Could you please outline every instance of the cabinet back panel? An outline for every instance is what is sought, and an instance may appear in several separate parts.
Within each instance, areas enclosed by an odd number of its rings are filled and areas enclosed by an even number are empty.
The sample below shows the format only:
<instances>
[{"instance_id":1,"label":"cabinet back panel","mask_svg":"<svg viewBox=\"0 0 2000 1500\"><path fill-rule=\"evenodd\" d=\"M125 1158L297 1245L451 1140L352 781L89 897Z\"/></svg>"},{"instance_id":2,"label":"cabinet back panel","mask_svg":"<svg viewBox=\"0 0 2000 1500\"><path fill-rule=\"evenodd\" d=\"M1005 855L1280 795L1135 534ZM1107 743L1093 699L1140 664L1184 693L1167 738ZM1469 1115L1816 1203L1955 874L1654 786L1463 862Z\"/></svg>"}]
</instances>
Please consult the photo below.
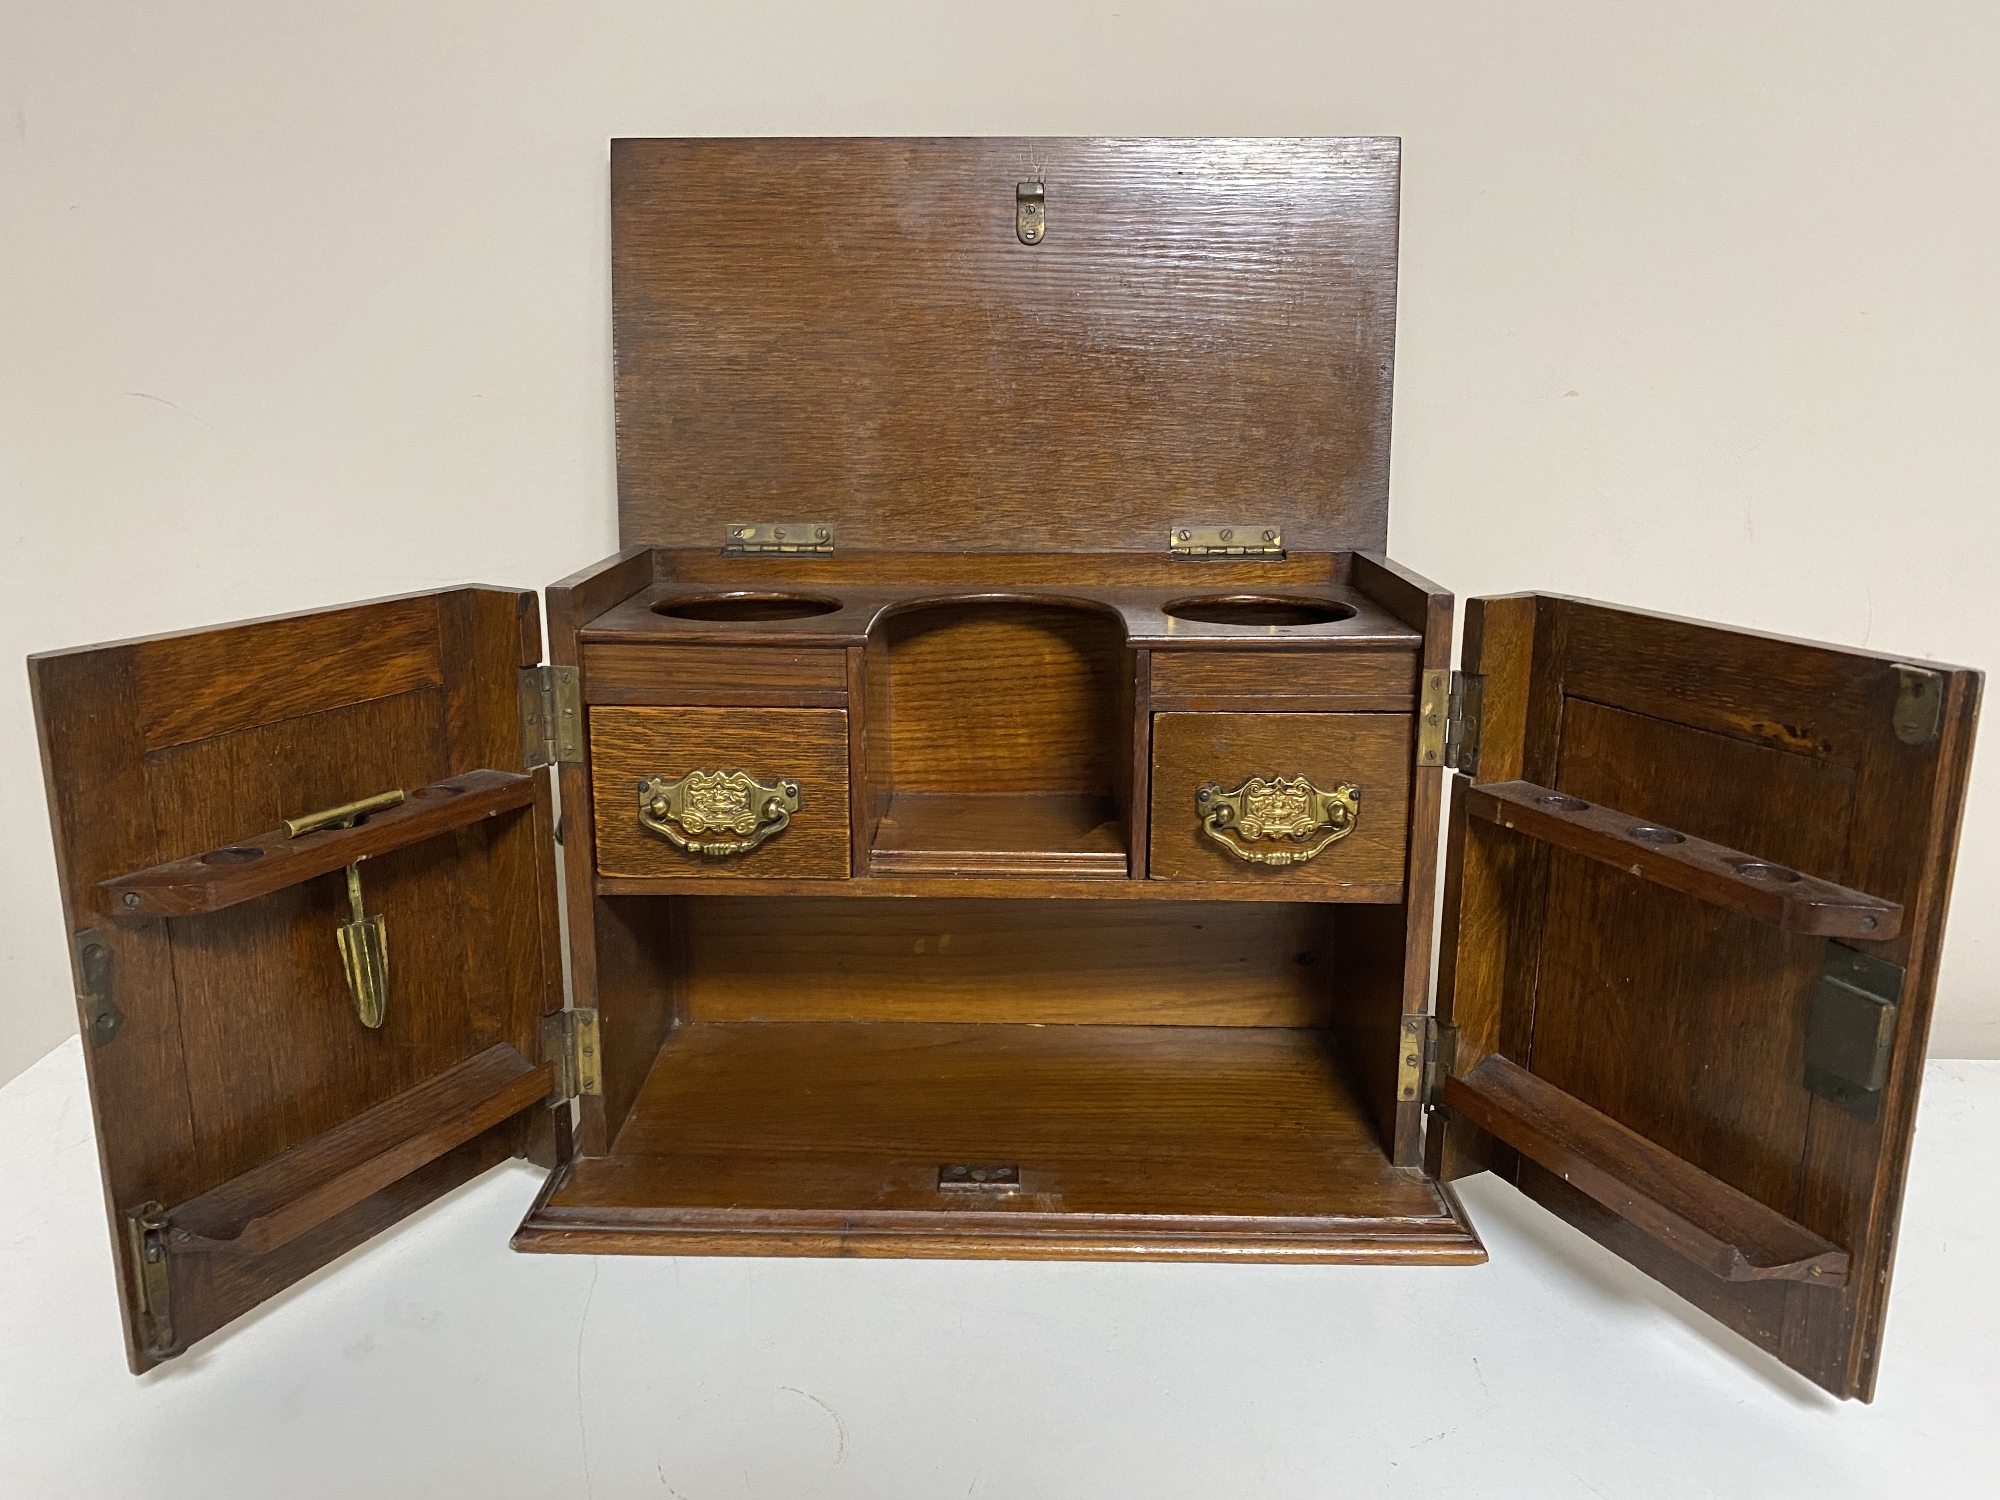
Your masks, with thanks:
<instances>
[{"instance_id":1,"label":"cabinet back panel","mask_svg":"<svg viewBox=\"0 0 2000 1500\"><path fill-rule=\"evenodd\" d=\"M724 899L690 898L685 1013L693 1021L905 1021L1280 1026L1329 1025L1337 972L1314 907L1306 904L1194 903L924 899L869 901L817 898Z\"/></svg>"},{"instance_id":2,"label":"cabinet back panel","mask_svg":"<svg viewBox=\"0 0 2000 1500\"><path fill-rule=\"evenodd\" d=\"M888 755L894 791L921 793L1111 793L1129 742L1129 720L1119 713L1133 671L1118 619L1093 610L1015 602L988 601L938 605L891 616L884 625L888 677ZM871 737L886 726L871 725Z\"/></svg>"}]
</instances>

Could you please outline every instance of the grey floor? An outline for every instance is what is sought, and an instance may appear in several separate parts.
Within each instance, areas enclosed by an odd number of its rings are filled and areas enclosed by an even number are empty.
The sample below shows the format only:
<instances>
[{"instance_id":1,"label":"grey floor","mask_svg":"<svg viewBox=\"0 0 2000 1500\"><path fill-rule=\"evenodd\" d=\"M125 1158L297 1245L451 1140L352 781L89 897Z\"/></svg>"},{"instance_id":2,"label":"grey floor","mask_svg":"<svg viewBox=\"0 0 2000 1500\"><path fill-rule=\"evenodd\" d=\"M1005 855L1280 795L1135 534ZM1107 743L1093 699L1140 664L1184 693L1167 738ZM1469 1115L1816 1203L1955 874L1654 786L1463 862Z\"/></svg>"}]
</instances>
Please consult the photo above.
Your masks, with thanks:
<instances>
[{"instance_id":1,"label":"grey floor","mask_svg":"<svg viewBox=\"0 0 2000 1500\"><path fill-rule=\"evenodd\" d=\"M519 1164L495 1170L161 1371L136 1381L124 1370L80 1055L73 1041L0 1090L0 1202L0 1496L544 1497L1226 1497L1716 1497L1982 1496L2000 1495L2000 1197L1986 1187L2000 1151L2000 1061L1930 1065L1878 1402L1835 1403L1488 1177L1465 1186L1492 1261L1472 1270L521 1256L505 1246L540 1177Z\"/></svg>"}]
</instances>

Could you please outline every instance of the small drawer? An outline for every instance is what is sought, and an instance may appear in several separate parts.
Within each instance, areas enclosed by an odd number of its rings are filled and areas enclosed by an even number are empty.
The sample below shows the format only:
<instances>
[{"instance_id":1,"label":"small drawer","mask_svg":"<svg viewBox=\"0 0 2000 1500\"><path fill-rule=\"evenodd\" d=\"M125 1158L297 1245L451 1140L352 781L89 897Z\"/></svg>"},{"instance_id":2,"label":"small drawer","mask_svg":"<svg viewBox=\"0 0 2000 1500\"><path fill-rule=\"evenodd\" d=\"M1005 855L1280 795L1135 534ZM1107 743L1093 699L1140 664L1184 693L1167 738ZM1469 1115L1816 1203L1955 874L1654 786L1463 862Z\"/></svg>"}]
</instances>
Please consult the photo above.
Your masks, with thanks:
<instances>
[{"instance_id":1,"label":"small drawer","mask_svg":"<svg viewBox=\"0 0 2000 1500\"><path fill-rule=\"evenodd\" d=\"M1154 650L1150 664L1150 690L1153 700L1167 710L1222 711L1254 709L1377 712L1414 712L1420 687L1419 656L1413 647L1313 652Z\"/></svg>"},{"instance_id":2,"label":"small drawer","mask_svg":"<svg viewBox=\"0 0 2000 1500\"><path fill-rule=\"evenodd\" d=\"M1229 880L1371 887L1367 899L1394 899L1405 878L1413 745L1412 715L1385 713L1163 713L1153 716L1149 875L1161 880ZM1326 836L1348 821L1339 806L1315 801L1300 781L1325 794L1345 784L1358 790L1350 830L1335 839ZM1204 786L1220 789L1205 805L1197 799ZM1211 817L1220 799L1231 799L1228 809ZM1238 807L1250 815L1235 827Z\"/></svg>"},{"instance_id":3,"label":"small drawer","mask_svg":"<svg viewBox=\"0 0 2000 1500\"><path fill-rule=\"evenodd\" d=\"M841 648L804 649L728 646L677 642L669 644L591 643L582 650L583 697L591 704L668 704L788 702L829 708L844 703L847 684L847 653Z\"/></svg>"},{"instance_id":4,"label":"small drawer","mask_svg":"<svg viewBox=\"0 0 2000 1500\"><path fill-rule=\"evenodd\" d=\"M598 871L606 876L749 878L846 878L849 873L849 794L846 711L838 709L599 707L589 709L590 755ZM642 804L642 782L659 794ZM782 790L777 799L756 790L758 786Z\"/></svg>"}]
</instances>

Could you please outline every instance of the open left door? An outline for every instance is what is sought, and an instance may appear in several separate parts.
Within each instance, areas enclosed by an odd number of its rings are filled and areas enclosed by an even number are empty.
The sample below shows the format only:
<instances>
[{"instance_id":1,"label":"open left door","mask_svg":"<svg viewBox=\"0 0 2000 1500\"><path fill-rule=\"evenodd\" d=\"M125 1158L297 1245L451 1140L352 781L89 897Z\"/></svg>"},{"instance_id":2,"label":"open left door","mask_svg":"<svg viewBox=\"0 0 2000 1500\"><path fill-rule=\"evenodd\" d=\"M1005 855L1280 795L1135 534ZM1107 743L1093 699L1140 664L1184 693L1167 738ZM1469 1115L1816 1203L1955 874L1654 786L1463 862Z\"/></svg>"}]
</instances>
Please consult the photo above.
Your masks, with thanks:
<instances>
[{"instance_id":1,"label":"open left door","mask_svg":"<svg viewBox=\"0 0 2000 1500\"><path fill-rule=\"evenodd\" d=\"M1455 782L1438 1015L1456 1054L1441 1088L1444 1128L1431 1131L1432 1170L1449 1179L1488 1166L1643 1270L1838 1396L1871 1397L1981 679L1980 674L1539 595L1470 601L1464 666L1484 681L1477 775Z\"/></svg>"},{"instance_id":2,"label":"open left door","mask_svg":"<svg viewBox=\"0 0 2000 1500\"><path fill-rule=\"evenodd\" d=\"M561 1007L548 779L524 773L518 671L540 659L535 595L472 587L34 657L29 661L128 1344L135 1373L171 1356L510 1153L554 1160L567 1112L544 1110L552 1070L540 1062L540 1017Z\"/></svg>"}]
</instances>

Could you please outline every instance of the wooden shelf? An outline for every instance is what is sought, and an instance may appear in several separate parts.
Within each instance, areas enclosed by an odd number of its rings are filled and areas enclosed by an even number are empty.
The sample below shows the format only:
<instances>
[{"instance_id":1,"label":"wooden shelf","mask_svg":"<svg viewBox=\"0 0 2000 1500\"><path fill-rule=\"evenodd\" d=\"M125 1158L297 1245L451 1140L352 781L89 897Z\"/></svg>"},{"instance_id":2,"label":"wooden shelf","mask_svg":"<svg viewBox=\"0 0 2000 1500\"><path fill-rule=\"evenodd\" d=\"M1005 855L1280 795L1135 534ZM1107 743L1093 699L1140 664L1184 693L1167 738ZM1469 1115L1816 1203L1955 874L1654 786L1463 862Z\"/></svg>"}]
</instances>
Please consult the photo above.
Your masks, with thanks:
<instances>
[{"instance_id":1,"label":"wooden shelf","mask_svg":"<svg viewBox=\"0 0 2000 1500\"><path fill-rule=\"evenodd\" d=\"M175 1253L268 1253L303 1235L509 1117L546 1099L551 1086L551 1068L529 1063L503 1042L177 1207L169 1215L168 1249Z\"/></svg>"},{"instance_id":2,"label":"wooden shelf","mask_svg":"<svg viewBox=\"0 0 2000 1500\"><path fill-rule=\"evenodd\" d=\"M877 827L870 856L871 870L887 875L1002 875L1122 878L1128 874L1129 860L1122 827L1112 798L1101 796L1050 794L897 794Z\"/></svg>"},{"instance_id":3,"label":"wooden shelf","mask_svg":"<svg viewBox=\"0 0 2000 1500\"><path fill-rule=\"evenodd\" d=\"M1099 899L1180 902L1222 901L1260 903L1316 902L1396 905L1403 900L1402 882L1341 884L1278 879L1193 881L1146 879L1106 879L1089 875L1050 877L986 874L970 876L916 875L875 876L841 879L799 878L738 878L723 880L705 875L661 877L596 877L592 888L600 896L821 896L843 898L951 897L984 899Z\"/></svg>"},{"instance_id":4,"label":"wooden shelf","mask_svg":"<svg viewBox=\"0 0 2000 1500\"><path fill-rule=\"evenodd\" d=\"M1899 904L1785 868L1752 855L1654 825L1624 812L1584 802L1527 781L1508 781L1471 786L1467 792L1467 814L1713 904L1800 934L1879 941L1898 936L1904 911Z\"/></svg>"},{"instance_id":5,"label":"wooden shelf","mask_svg":"<svg viewBox=\"0 0 2000 1500\"><path fill-rule=\"evenodd\" d=\"M533 776L479 768L417 789L400 805L370 815L359 826L287 837L282 826L232 845L100 882L98 889L100 908L113 915L143 917L185 916L215 912L380 855L528 805L534 798Z\"/></svg>"},{"instance_id":6,"label":"wooden shelf","mask_svg":"<svg viewBox=\"0 0 2000 1500\"><path fill-rule=\"evenodd\" d=\"M514 1242L520 1249L587 1252L986 1256L1474 1263L1485 1255L1448 1192L1416 1170L1393 1168L1326 1032L1278 1027L1238 1027L805 1022L784 1024L683 1024L664 1046L609 1156L573 1161L531 1212ZM950 1162L1014 1164L1020 1172L1018 1193L941 1189L939 1168Z\"/></svg>"},{"instance_id":7,"label":"wooden shelf","mask_svg":"<svg viewBox=\"0 0 2000 1500\"><path fill-rule=\"evenodd\" d=\"M1489 1054L1466 1076L1445 1078L1444 1104L1672 1250L1725 1281L1805 1281L1834 1287L1845 1282L1849 1260L1847 1252L1780 1213L1706 1173L1503 1057Z\"/></svg>"}]
</instances>

